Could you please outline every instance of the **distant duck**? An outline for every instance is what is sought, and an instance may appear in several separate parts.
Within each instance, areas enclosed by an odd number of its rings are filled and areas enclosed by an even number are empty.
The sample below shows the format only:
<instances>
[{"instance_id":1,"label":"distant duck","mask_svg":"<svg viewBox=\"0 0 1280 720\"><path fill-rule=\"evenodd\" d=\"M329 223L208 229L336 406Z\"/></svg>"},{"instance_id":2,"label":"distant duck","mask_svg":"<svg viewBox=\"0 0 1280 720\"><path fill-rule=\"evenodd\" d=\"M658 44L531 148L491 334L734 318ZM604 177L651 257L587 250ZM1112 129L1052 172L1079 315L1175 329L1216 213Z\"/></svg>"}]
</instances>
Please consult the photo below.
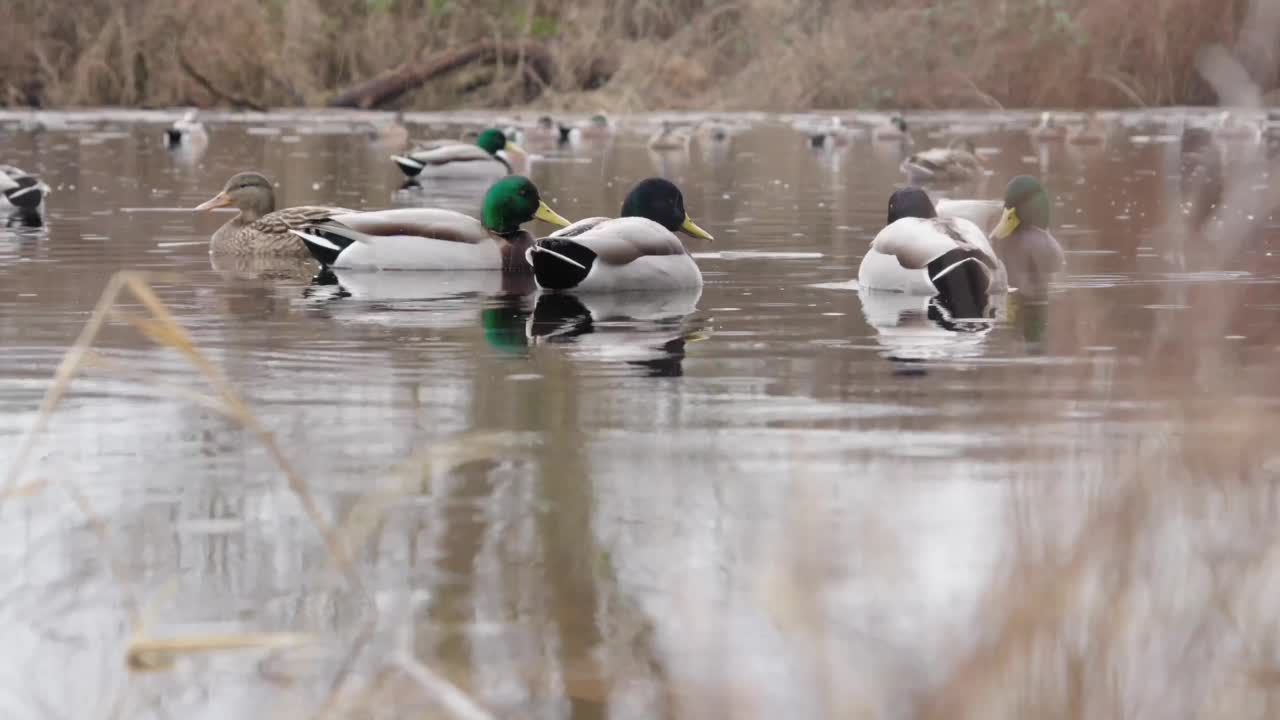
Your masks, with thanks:
<instances>
[{"instance_id":1,"label":"distant duck","mask_svg":"<svg viewBox=\"0 0 1280 720\"><path fill-rule=\"evenodd\" d=\"M908 126L904 117L899 114L895 114L871 127L871 140L887 142L911 142Z\"/></svg>"},{"instance_id":2,"label":"distant duck","mask_svg":"<svg viewBox=\"0 0 1280 720\"><path fill-rule=\"evenodd\" d=\"M205 127L198 119L198 110L191 109L164 131L166 146L171 149L187 146L204 145L209 141Z\"/></svg>"},{"instance_id":3,"label":"distant duck","mask_svg":"<svg viewBox=\"0 0 1280 720\"><path fill-rule=\"evenodd\" d=\"M901 165L901 170L906 173L912 183L931 182L961 182L980 177L986 169L971 141L964 139L956 139L946 148L932 148L915 153L906 158Z\"/></svg>"},{"instance_id":4,"label":"distant duck","mask_svg":"<svg viewBox=\"0 0 1280 720\"><path fill-rule=\"evenodd\" d=\"M664 151L672 151L687 150L693 138L692 128L687 125L680 125L664 120L659 129L648 139L648 147L653 150Z\"/></svg>"},{"instance_id":5,"label":"distant duck","mask_svg":"<svg viewBox=\"0 0 1280 720\"><path fill-rule=\"evenodd\" d=\"M528 259L540 287L552 290L602 291L659 290L702 287L702 274L675 232L681 232L700 239L712 240L712 236L693 222L685 210L683 196L676 184L661 178L651 178L638 183L627 195L618 218L591 218L577 222L539 241L528 250Z\"/></svg>"},{"instance_id":6,"label":"distant duck","mask_svg":"<svg viewBox=\"0 0 1280 720\"><path fill-rule=\"evenodd\" d=\"M1030 136L1034 141L1045 142L1065 140L1069 131L1066 126L1057 122L1052 113L1048 111L1041 112L1039 123L1029 131Z\"/></svg>"},{"instance_id":7,"label":"distant duck","mask_svg":"<svg viewBox=\"0 0 1280 720\"><path fill-rule=\"evenodd\" d=\"M524 251L534 243L534 237L520 227L536 218L560 227L570 224L542 201L537 188L527 177L513 175L498 180L488 190L483 201L480 220L451 210L424 208L410 208L331 215L292 229L294 234L303 241L311 254L326 267L374 270L502 270L508 272L531 272Z\"/></svg>"},{"instance_id":8,"label":"distant duck","mask_svg":"<svg viewBox=\"0 0 1280 720\"><path fill-rule=\"evenodd\" d=\"M50 187L37 177L15 166L9 165L0 165L0 209L10 216L25 220L29 224L42 217L46 199L51 192Z\"/></svg>"},{"instance_id":9,"label":"distant duck","mask_svg":"<svg viewBox=\"0 0 1280 720\"><path fill-rule=\"evenodd\" d=\"M524 128L522 132L524 141L531 145L549 145L568 142L567 130L560 125L550 115L543 115L538 118L533 126Z\"/></svg>"},{"instance_id":10,"label":"distant duck","mask_svg":"<svg viewBox=\"0 0 1280 720\"><path fill-rule=\"evenodd\" d=\"M939 217L928 193L917 187L905 187L894 192L889 201L886 226L877 234L859 267L858 282L863 289L899 292L916 295L943 296L948 306L970 318L987 306L988 295L1007 291L1007 272L980 228L965 219Z\"/></svg>"},{"instance_id":11,"label":"distant duck","mask_svg":"<svg viewBox=\"0 0 1280 720\"><path fill-rule=\"evenodd\" d=\"M301 206L276 210L274 190L269 180L258 172L241 172L231 177L217 195L196 207L197 212L232 206L241 211L212 235L210 243L210 253L217 255L268 255L286 257L305 258L310 255L301 241L290 233L290 229L304 223L324 220L334 215L352 212L343 208L319 206Z\"/></svg>"},{"instance_id":12,"label":"distant duck","mask_svg":"<svg viewBox=\"0 0 1280 720\"><path fill-rule=\"evenodd\" d=\"M455 140L440 140L424 144L404 155L391 156L393 161L407 177L416 178L422 173L448 175L485 175L500 176L512 173L512 167L506 155L508 151L524 154L523 150L515 143L509 140L502 131L495 128L487 128L477 134L473 144Z\"/></svg>"},{"instance_id":13,"label":"distant duck","mask_svg":"<svg viewBox=\"0 0 1280 720\"><path fill-rule=\"evenodd\" d=\"M828 126L820 129L811 129L807 131L810 146L814 148L827 148L842 147L848 145L853 135L851 129L845 126L839 117L832 116Z\"/></svg>"},{"instance_id":14,"label":"distant duck","mask_svg":"<svg viewBox=\"0 0 1280 720\"><path fill-rule=\"evenodd\" d=\"M609 139L615 132L614 125L604 113L595 113L584 123L570 127L562 126L560 128L564 141L573 143L584 142L597 142Z\"/></svg>"},{"instance_id":15,"label":"distant duck","mask_svg":"<svg viewBox=\"0 0 1280 720\"><path fill-rule=\"evenodd\" d=\"M732 137L733 133L732 129L726 123L715 120L707 120L697 124L696 133L699 139L712 143L722 143L727 141Z\"/></svg>"}]
</instances>

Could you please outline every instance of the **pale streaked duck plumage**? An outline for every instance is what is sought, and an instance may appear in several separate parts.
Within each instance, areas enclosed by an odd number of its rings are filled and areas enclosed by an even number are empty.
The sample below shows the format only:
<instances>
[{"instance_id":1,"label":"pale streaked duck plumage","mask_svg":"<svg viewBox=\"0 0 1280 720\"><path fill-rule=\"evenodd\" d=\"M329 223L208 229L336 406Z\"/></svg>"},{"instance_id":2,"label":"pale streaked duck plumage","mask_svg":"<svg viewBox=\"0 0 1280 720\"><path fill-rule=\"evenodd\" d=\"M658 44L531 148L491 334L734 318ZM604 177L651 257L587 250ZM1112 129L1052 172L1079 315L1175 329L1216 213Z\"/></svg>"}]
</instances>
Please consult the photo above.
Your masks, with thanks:
<instances>
[{"instance_id":1,"label":"pale streaked duck plumage","mask_svg":"<svg viewBox=\"0 0 1280 720\"><path fill-rule=\"evenodd\" d=\"M932 148L915 153L906 158L899 168L915 183L930 181L937 182L962 182L981 176L986 169L971 141L958 138L946 147Z\"/></svg>"}]
</instances>

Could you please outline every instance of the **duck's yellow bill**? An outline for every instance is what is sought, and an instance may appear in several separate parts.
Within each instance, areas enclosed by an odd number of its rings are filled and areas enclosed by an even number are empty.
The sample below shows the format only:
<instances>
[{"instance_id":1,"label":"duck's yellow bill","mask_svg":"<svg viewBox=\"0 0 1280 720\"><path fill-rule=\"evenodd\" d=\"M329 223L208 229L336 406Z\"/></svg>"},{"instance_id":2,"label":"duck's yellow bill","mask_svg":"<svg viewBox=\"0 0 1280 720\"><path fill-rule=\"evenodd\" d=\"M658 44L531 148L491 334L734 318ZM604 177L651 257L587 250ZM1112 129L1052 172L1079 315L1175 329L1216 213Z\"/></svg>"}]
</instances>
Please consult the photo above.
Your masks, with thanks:
<instances>
[{"instance_id":1,"label":"duck's yellow bill","mask_svg":"<svg viewBox=\"0 0 1280 720\"><path fill-rule=\"evenodd\" d=\"M1006 207L1003 213L1000 221L996 227L991 233L990 238L1000 240L1006 238L1016 230L1020 222L1015 208Z\"/></svg>"},{"instance_id":2,"label":"duck's yellow bill","mask_svg":"<svg viewBox=\"0 0 1280 720\"><path fill-rule=\"evenodd\" d=\"M710 241L715 241L712 236L696 224L686 215L684 220L680 227L681 230L691 236Z\"/></svg>"},{"instance_id":3,"label":"duck's yellow bill","mask_svg":"<svg viewBox=\"0 0 1280 720\"><path fill-rule=\"evenodd\" d=\"M232 205L232 199L224 192L222 192L209 200L195 207L194 211L205 211L217 208L226 207Z\"/></svg>"},{"instance_id":4,"label":"duck's yellow bill","mask_svg":"<svg viewBox=\"0 0 1280 720\"><path fill-rule=\"evenodd\" d=\"M509 152L515 152L523 156L527 156L527 152L521 147L517 144L511 141L507 141L503 149L507 150Z\"/></svg>"},{"instance_id":5,"label":"duck's yellow bill","mask_svg":"<svg viewBox=\"0 0 1280 720\"><path fill-rule=\"evenodd\" d=\"M540 201L538 209L535 214L535 218L551 224L563 227L571 224L571 222L561 216L553 210L544 202Z\"/></svg>"}]
</instances>

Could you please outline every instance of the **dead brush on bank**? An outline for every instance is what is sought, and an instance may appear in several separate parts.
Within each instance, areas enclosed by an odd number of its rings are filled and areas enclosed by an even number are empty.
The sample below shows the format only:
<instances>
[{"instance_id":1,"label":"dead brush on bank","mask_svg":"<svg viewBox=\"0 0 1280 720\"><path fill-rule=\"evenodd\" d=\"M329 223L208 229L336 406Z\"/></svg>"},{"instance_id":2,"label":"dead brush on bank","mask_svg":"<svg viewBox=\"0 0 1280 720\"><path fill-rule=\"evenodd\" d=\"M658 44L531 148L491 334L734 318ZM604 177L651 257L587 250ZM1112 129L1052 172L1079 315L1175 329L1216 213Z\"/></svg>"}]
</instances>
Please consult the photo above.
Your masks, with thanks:
<instances>
[{"instance_id":1,"label":"dead brush on bank","mask_svg":"<svg viewBox=\"0 0 1280 720\"><path fill-rule=\"evenodd\" d=\"M289 0L273 3L140 0L123 4L101 0L49 5L41 0L11 0L0 7L1 100L6 104L159 106L219 104L238 97L262 106L321 105L343 89L391 68L476 41L538 42L553 55L557 70L548 87L526 84L512 68L469 68L428 84L402 102L410 107L517 106L531 102L565 108L626 110L702 108L788 110L859 107L932 108L947 107L1120 106L1206 103L1215 99L1194 70L1197 50L1212 43L1248 49L1246 63L1268 91L1276 60L1265 44L1249 39L1245 0L1162 0L1133 4L1086 0L936 2L928 0L793 3L780 0L656 0L639 4L611 0L440 2ZM213 93L183 67L184 62L218 90Z\"/></svg>"}]
</instances>

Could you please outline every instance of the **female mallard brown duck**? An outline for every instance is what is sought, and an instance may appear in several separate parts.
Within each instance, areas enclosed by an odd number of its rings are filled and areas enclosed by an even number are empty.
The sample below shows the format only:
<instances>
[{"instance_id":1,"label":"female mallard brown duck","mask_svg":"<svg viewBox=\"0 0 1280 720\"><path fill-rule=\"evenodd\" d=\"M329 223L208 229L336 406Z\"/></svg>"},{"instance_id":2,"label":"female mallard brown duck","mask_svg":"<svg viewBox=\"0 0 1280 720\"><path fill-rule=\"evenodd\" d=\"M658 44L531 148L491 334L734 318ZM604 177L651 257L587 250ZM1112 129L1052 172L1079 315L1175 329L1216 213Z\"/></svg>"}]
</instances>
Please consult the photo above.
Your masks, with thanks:
<instances>
[{"instance_id":1,"label":"female mallard brown duck","mask_svg":"<svg viewBox=\"0 0 1280 720\"><path fill-rule=\"evenodd\" d=\"M335 207L301 206L276 210L274 191L266 177L256 172L241 172L231 177L217 195L196 207L196 211L205 211L223 207L233 207L241 211L212 235L209 253L217 255L266 255L305 258L311 256L302 242L288 231L292 228L310 222L320 222L336 214L349 213L353 211Z\"/></svg>"},{"instance_id":2,"label":"female mallard brown duck","mask_svg":"<svg viewBox=\"0 0 1280 720\"><path fill-rule=\"evenodd\" d=\"M972 143L966 139L957 139L946 147L932 148L915 153L904 160L900 168L910 179L912 183L935 182L962 182L981 176L984 171L984 166Z\"/></svg>"}]
</instances>

